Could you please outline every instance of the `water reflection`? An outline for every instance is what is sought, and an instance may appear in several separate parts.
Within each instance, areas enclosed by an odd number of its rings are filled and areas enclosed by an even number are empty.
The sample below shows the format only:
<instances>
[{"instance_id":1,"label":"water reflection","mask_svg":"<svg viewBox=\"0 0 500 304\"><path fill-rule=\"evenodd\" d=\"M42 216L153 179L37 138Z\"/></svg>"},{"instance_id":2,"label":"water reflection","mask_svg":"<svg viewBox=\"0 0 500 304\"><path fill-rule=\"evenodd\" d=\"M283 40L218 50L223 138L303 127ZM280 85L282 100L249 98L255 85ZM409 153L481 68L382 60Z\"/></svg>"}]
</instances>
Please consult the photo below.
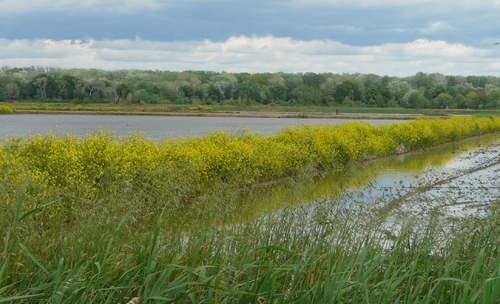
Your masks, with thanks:
<instances>
[{"instance_id":1,"label":"water reflection","mask_svg":"<svg viewBox=\"0 0 500 304\"><path fill-rule=\"evenodd\" d=\"M369 204L383 214L392 212L422 214L430 212L435 207L442 206L442 212L451 215L465 215L478 210L470 205L478 206L478 201L483 205L500 198L498 183L495 178L500 170L499 166L494 164L500 156L497 149L500 142L498 134L494 134L470 139L421 151L364 162L350 167L340 172L327 172L318 178L310 179L298 178L270 185L262 185L251 190L242 197L243 212L237 216L238 220L248 220L259 216L270 211L285 208L295 208L308 203L333 205L342 203L343 207L365 209ZM464 210L468 209L473 211L461 213L456 211L461 204Z\"/></svg>"}]
</instances>

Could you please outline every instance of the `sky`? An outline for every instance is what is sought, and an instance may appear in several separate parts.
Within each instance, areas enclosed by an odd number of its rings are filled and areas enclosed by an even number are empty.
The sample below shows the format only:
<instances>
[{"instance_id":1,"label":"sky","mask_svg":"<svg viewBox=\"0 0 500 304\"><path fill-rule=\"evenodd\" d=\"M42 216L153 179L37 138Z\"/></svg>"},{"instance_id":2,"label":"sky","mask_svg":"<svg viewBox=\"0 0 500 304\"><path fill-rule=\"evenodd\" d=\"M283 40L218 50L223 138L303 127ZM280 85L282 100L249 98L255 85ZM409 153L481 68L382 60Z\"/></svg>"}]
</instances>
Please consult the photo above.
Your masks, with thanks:
<instances>
[{"instance_id":1,"label":"sky","mask_svg":"<svg viewBox=\"0 0 500 304\"><path fill-rule=\"evenodd\" d=\"M0 66L15 67L39 66L64 68L94 68L107 70L130 69L173 71L196 70L259 73L267 72L360 73L405 77L421 72L451 75L479 75L500 76L500 0L248 0L0 0Z\"/></svg>"}]
</instances>

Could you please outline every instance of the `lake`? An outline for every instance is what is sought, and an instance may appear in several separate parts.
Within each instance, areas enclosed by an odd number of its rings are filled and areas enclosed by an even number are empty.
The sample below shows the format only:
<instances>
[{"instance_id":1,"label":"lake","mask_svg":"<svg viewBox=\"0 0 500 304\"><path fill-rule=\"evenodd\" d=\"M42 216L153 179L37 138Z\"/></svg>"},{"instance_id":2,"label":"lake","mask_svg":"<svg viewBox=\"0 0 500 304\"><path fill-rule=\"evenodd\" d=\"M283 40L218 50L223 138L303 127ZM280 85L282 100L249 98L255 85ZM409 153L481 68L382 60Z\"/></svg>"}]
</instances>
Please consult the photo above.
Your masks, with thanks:
<instances>
[{"instance_id":1,"label":"lake","mask_svg":"<svg viewBox=\"0 0 500 304\"><path fill-rule=\"evenodd\" d=\"M260 133L264 135L273 134L287 126L310 124L314 125L323 124L339 124L354 120L346 119L325 119L303 118L260 118L238 117L200 117L178 116L134 116L112 115L71 115L59 114L55 115L47 114L17 114L13 115L0 115L0 137L11 136L23 136L39 134L45 134L52 132L57 135L68 133L78 136L93 133L100 130L111 130L118 136L123 136L133 132L144 132L147 138L160 139L182 136L182 137L199 136L217 130L235 132L241 131L247 128L253 133ZM358 120L376 125L403 122L405 120L378 120Z\"/></svg>"}]
</instances>

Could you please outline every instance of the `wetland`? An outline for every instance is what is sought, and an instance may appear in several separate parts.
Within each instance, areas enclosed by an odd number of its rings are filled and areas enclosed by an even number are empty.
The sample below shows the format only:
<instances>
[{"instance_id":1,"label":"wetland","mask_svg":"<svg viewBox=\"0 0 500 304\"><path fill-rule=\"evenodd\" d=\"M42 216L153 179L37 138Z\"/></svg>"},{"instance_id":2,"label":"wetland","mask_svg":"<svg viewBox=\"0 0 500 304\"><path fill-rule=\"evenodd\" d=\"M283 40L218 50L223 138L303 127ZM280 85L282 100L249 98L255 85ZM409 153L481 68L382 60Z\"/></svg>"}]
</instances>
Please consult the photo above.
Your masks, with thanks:
<instances>
[{"instance_id":1,"label":"wetland","mask_svg":"<svg viewBox=\"0 0 500 304\"><path fill-rule=\"evenodd\" d=\"M5 233L0 264L0 302L41 303L199 303L307 303L358 302L492 303L500 296L500 256L498 252L500 211L498 174L500 161L499 120L494 118L452 118L444 120L418 120L377 126L357 122L328 126L322 124L291 126L270 135L253 134L242 128L232 132L214 131L205 135L152 140L137 134L121 136L106 131L88 134L55 134L51 132L25 137L5 136L0 152L2 217L0 227Z\"/></svg>"}]
</instances>

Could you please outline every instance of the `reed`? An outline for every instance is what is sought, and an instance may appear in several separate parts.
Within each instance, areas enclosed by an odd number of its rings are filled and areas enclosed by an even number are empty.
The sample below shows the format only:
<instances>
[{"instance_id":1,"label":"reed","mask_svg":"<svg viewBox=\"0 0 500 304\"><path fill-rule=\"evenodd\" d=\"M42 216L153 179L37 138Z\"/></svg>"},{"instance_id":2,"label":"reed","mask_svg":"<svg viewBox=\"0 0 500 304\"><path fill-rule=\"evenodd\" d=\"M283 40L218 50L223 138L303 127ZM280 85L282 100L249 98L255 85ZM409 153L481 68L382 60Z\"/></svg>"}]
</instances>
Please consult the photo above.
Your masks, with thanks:
<instances>
[{"instance_id":1,"label":"reed","mask_svg":"<svg viewBox=\"0 0 500 304\"><path fill-rule=\"evenodd\" d=\"M485 220L467 219L451 229L443 226L437 217L431 217L422 231L422 225L409 220L392 240L382 237L379 228L384 222L383 217L375 221L367 210L337 212L334 201L325 201L293 209L287 209L244 223L181 231L164 227L164 214L151 215L149 228L137 228L132 212L125 213L113 230L112 225L104 229L86 228L86 237L76 232L82 227L69 228L61 224L57 233L53 230L41 240L31 214L16 214L4 239L1 279L0 302L39 303L199 303L326 303L339 302L356 303L365 302L388 303L409 302L436 303L490 303L500 296L500 259L498 255L499 213L493 209ZM43 257L45 251L53 251L52 257ZM102 216L98 221L88 225L97 225L106 218Z\"/></svg>"}]
</instances>

